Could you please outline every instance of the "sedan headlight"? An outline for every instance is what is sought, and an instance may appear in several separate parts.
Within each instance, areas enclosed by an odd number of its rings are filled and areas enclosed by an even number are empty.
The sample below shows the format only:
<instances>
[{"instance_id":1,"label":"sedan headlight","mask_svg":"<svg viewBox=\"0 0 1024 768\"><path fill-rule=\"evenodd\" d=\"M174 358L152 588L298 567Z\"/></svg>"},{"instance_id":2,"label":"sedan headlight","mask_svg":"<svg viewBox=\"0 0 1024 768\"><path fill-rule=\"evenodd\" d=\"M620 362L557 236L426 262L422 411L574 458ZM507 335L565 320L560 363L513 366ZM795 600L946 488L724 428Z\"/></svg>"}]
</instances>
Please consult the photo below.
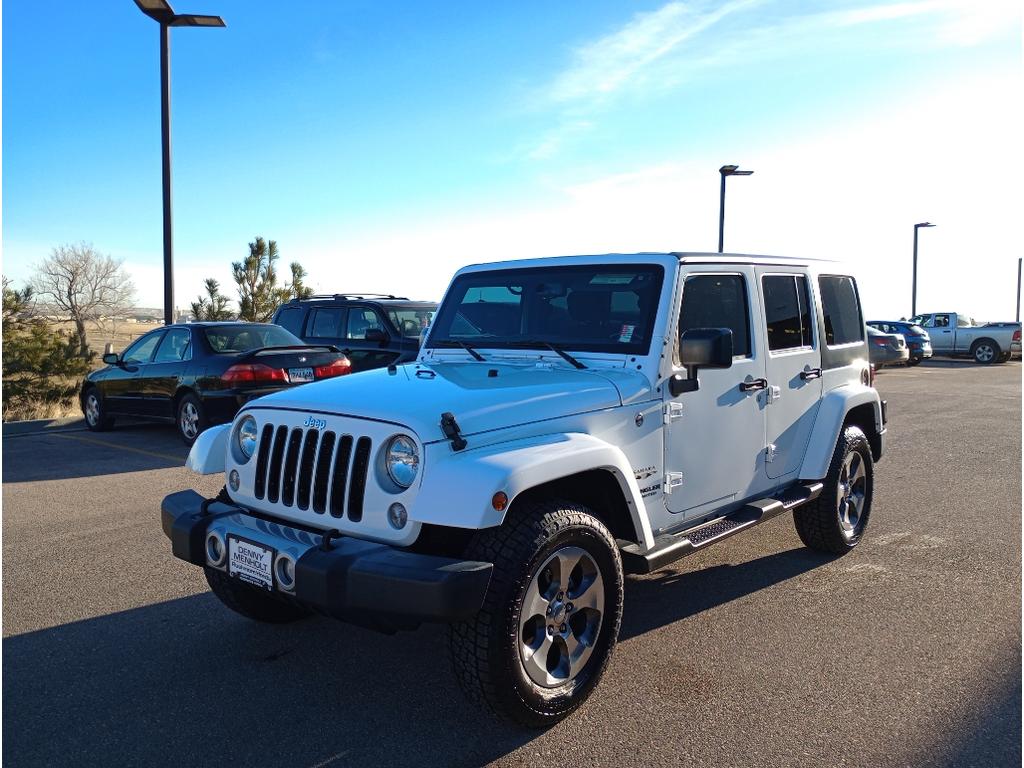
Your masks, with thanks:
<instances>
[{"instance_id":1,"label":"sedan headlight","mask_svg":"<svg viewBox=\"0 0 1024 768\"><path fill-rule=\"evenodd\" d=\"M412 438L405 435L397 435L391 439L387 445L385 455L385 464L389 477L399 486L404 489L411 486L417 475L419 463L419 453L415 442Z\"/></svg>"},{"instance_id":2,"label":"sedan headlight","mask_svg":"<svg viewBox=\"0 0 1024 768\"><path fill-rule=\"evenodd\" d=\"M238 426L236 433L237 444L246 461L252 456L256 449L257 439L258 435L256 421L251 415L247 415L241 421Z\"/></svg>"}]
</instances>

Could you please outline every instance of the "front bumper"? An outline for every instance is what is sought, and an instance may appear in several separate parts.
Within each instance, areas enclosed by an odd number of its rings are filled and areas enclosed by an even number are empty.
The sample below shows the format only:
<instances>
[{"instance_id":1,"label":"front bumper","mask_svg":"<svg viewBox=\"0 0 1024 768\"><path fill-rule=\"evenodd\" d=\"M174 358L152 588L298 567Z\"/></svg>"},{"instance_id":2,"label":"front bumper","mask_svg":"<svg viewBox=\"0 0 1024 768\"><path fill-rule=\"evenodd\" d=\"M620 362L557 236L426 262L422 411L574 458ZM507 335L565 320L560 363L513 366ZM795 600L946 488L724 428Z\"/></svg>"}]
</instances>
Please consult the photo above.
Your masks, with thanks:
<instances>
[{"instance_id":1,"label":"front bumper","mask_svg":"<svg viewBox=\"0 0 1024 768\"><path fill-rule=\"evenodd\" d=\"M481 607L493 568L491 563L468 561L418 553L346 536L332 538L325 549L324 535L257 517L230 503L208 502L195 491L188 490L165 496L161 506L162 526L176 557L199 566L216 567L207 556L207 535L239 537L273 549L276 557L289 557L295 561L294 587L285 590L275 577L273 594L337 619L385 631L413 628L426 621L452 621L472 617ZM226 562L218 567L226 571Z\"/></svg>"}]
</instances>

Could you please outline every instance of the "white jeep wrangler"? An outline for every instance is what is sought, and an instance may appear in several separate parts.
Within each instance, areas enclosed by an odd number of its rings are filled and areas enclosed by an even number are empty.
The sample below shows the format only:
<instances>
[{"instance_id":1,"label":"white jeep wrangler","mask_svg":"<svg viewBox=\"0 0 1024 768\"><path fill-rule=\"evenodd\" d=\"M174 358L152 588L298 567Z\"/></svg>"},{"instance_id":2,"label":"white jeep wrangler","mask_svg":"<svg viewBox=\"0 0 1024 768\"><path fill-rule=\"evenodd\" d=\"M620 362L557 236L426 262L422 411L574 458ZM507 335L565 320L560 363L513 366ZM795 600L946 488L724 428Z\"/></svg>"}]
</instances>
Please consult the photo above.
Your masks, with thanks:
<instances>
[{"instance_id":1,"label":"white jeep wrangler","mask_svg":"<svg viewBox=\"0 0 1024 768\"><path fill-rule=\"evenodd\" d=\"M282 622L315 612L387 631L414 627L424 621L448 621L455 674L472 698L526 725L548 725L569 714L587 698L607 667L621 624L625 573L647 573L789 510L805 545L840 556L861 541L871 512L874 464L883 453L886 412L872 381L856 284L849 271L832 262L717 254L647 253L529 260L468 267L455 274L416 362L287 390L250 402L230 424L208 429L195 443L187 464L200 473L225 473L226 487L215 500L187 490L164 498L161 519L176 556L203 568L212 590L228 607L258 621Z\"/></svg>"}]
</instances>

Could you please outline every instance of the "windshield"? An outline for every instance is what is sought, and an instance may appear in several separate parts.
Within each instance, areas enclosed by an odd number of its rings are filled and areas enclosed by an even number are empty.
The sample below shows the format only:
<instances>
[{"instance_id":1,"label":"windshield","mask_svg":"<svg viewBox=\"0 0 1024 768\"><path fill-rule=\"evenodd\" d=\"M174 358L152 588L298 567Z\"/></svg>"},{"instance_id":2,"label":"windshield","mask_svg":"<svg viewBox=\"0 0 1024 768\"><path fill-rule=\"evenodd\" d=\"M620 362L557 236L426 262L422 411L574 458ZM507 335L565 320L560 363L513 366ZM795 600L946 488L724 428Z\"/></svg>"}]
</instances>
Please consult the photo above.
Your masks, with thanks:
<instances>
[{"instance_id":1,"label":"windshield","mask_svg":"<svg viewBox=\"0 0 1024 768\"><path fill-rule=\"evenodd\" d=\"M270 346L300 346L305 344L299 338L279 326L267 324L238 324L203 328L206 338L215 353L239 353Z\"/></svg>"},{"instance_id":2,"label":"windshield","mask_svg":"<svg viewBox=\"0 0 1024 768\"><path fill-rule=\"evenodd\" d=\"M659 265L608 265L597 265L511 269L463 274L454 281L436 317L427 345L432 348L458 345L462 342L477 347L540 348L549 343L572 350L629 354L646 354L649 348L664 272Z\"/></svg>"},{"instance_id":3,"label":"windshield","mask_svg":"<svg viewBox=\"0 0 1024 768\"><path fill-rule=\"evenodd\" d=\"M430 307L421 307L419 308L387 309L388 318L397 330L406 338L420 338L422 333L429 327L436 312L436 308Z\"/></svg>"}]
</instances>

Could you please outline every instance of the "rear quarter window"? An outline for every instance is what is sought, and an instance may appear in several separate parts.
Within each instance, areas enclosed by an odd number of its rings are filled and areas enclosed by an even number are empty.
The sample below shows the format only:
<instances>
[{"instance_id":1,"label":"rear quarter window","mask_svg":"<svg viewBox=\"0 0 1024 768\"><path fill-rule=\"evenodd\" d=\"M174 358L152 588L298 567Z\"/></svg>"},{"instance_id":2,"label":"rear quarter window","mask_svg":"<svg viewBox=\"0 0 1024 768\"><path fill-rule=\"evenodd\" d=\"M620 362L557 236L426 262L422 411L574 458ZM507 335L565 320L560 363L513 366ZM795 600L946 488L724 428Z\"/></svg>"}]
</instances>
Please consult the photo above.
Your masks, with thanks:
<instances>
[{"instance_id":1,"label":"rear quarter window","mask_svg":"<svg viewBox=\"0 0 1024 768\"><path fill-rule=\"evenodd\" d=\"M855 280L851 276L829 275L822 275L818 278L825 329L825 338L827 346L836 346L863 341L864 327Z\"/></svg>"},{"instance_id":2,"label":"rear quarter window","mask_svg":"<svg viewBox=\"0 0 1024 768\"><path fill-rule=\"evenodd\" d=\"M284 307L278 314L275 323L297 336L301 336L304 317L305 313L305 309L301 307Z\"/></svg>"}]
</instances>

